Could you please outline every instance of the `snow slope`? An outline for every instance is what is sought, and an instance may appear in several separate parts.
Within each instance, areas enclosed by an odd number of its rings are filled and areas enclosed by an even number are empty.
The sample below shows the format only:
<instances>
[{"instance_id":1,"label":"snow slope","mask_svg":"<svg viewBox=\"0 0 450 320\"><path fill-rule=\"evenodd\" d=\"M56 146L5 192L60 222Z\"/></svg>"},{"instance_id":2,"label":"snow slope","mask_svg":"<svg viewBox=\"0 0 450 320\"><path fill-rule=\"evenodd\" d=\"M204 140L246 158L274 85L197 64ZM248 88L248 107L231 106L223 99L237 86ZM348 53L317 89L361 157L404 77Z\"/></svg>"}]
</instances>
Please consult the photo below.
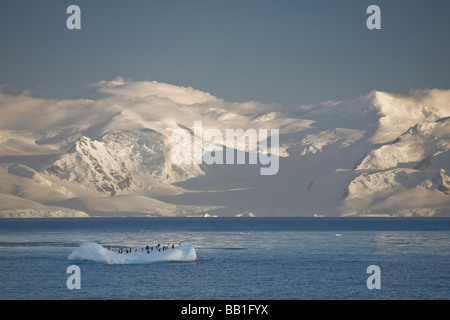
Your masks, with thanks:
<instances>
[{"instance_id":1,"label":"snow slope","mask_svg":"<svg viewBox=\"0 0 450 320\"><path fill-rule=\"evenodd\" d=\"M77 210L73 210L65 207L53 206L47 206L37 202L21 198L21 197L0 193L0 217L5 218L40 218L49 217L53 218L64 217L88 217L87 213Z\"/></svg>"}]
</instances>

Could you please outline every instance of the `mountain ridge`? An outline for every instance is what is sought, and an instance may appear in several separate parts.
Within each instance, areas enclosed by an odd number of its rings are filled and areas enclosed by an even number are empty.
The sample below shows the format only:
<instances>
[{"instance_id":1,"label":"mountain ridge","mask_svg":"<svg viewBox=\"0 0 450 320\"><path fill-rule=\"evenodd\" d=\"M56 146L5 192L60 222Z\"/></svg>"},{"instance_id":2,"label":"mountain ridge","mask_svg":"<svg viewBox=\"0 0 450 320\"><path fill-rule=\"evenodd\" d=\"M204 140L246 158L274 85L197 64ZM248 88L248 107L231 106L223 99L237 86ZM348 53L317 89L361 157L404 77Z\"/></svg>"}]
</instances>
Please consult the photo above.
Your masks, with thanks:
<instances>
[{"instance_id":1,"label":"mountain ridge","mask_svg":"<svg viewBox=\"0 0 450 320\"><path fill-rule=\"evenodd\" d=\"M93 86L97 92L107 96L102 98L66 100L44 100L22 95L15 97L0 93L0 104L11 118L0 120L0 169L5 178L0 184L0 195L11 195L21 199L33 199L34 203L22 202L26 206L38 209L39 205L67 205L68 210L83 209L92 215L127 215L127 204L135 215L191 216L212 212L220 216L234 216L242 212L254 212L256 216L437 216L450 214L449 178L450 166L450 90L422 90L403 95L374 91L360 97L341 102L328 101L318 104L287 109L275 104L266 104L255 101L229 103L192 87L180 87L153 81L132 82L118 78L112 81L102 81ZM171 150L175 147L170 135L177 129L186 129L194 140L194 121L202 121L203 130L216 129L224 133L226 129L280 129L280 172L272 177L259 176L259 165L177 164L171 160ZM22 123L14 130L14 122L20 122L17 113L37 114L35 122ZM11 216L10 207L0 207L0 215ZM49 161L37 168L44 155ZM61 190L51 196L52 190Z\"/></svg>"}]
</instances>

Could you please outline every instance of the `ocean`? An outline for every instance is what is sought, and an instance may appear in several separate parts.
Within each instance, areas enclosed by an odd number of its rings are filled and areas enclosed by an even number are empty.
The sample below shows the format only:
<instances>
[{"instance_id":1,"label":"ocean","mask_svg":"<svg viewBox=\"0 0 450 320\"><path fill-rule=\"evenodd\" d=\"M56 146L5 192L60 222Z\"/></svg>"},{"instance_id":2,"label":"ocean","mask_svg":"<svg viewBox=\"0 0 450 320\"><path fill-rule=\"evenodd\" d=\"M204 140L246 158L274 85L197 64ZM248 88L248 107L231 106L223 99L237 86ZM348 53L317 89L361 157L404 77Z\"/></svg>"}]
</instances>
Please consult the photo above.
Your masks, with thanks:
<instances>
[{"instance_id":1,"label":"ocean","mask_svg":"<svg viewBox=\"0 0 450 320\"><path fill-rule=\"evenodd\" d=\"M138 300L350 300L394 299L449 300L450 293L450 219L446 218L59 218L55 219L0 219L0 299L5 300L90 300L105 299ZM66 258L80 244L91 241L113 248L138 248L160 244L189 244L196 248L197 260L193 262L158 262L146 264L110 264L87 261L71 261ZM73 274L66 271L73 264L79 268L78 279L79 289L69 288L69 279Z\"/></svg>"}]
</instances>

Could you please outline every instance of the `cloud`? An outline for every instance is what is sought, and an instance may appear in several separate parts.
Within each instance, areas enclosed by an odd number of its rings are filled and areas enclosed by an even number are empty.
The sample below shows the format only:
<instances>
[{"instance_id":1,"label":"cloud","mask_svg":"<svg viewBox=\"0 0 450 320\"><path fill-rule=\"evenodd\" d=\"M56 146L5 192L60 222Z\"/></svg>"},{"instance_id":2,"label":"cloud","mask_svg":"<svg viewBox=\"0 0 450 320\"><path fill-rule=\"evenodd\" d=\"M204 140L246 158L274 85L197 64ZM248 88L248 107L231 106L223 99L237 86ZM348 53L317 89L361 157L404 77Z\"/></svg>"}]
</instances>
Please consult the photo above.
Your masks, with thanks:
<instances>
[{"instance_id":1,"label":"cloud","mask_svg":"<svg viewBox=\"0 0 450 320\"><path fill-rule=\"evenodd\" d=\"M102 130L153 129L167 136L174 130L182 126L192 129L194 121L202 121L204 130L211 128L220 130L233 129L279 129L281 134L297 132L310 129L314 122L320 119L322 126L348 128L360 130L358 123L361 117L379 117L376 112L384 112L384 121L391 119L405 122L403 118L412 119L411 110L418 104L440 106L441 116L450 115L450 90L429 90L413 91L408 97L376 92L367 95L353 103L327 101L315 106L302 106L294 110L287 111L277 104L268 104L256 101L229 102L197 89L153 81L134 81L118 77L112 80L96 82L90 86L100 95L92 99L45 99L35 98L26 92L18 96L5 94L0 90L0 130L21 130L39 132L43 140L57 134L61 129L74 128L81 133L88 130L88 135ZM374 105L381 104L372 114L366 113ZM399 118L399 106L405 109ZM405 129L401 127L400 133ZM423 117L421 113L417 116Z\"/></svg>"},{"instance_id":2,"label":"cloud","mask_svg":"<svg viewBox=\"0 0 450 320\"><path fill-rule=\"evenodd\" d=\"M122 77L118 77L114 80L110 81L101 81L92 85L92 87L97 88L97 91L103 93L108 93L116 96L120 96L132 98L142 98L155 97L163 99L167 99L179 104L186 105L199 104L217 101L217 98L208 93L203 92L190 87L184 87L153 81L144 81L134 82L130 80L125 81Z\"/></svg>"},{"instance_id":3,"label":"cloud","mask_svg":"<svg viewBox=\"0 0 450 320\"><path fill-rule=\"evenodd\" d=\"M26 92L18 96L12 96L0 92L0 108L1 112L0 125L0 129L23 130L43 130L57 126L82 125L87 120L85 115L93 115L89 112L95 101L82 99L72 100L57 100L33 98ZM90 119L89 122L95 121L94 119Z\"/></svg>"},{"instance_id":4,"label":"cloud","mask_svg":"<svg viewBox=\"0 0 450 320\"><path fill-rule=\"evenodd\" d=\"M38 144L56 144L60 143L60 148L65 148L82 135L94 137L105 130L152 129L159 132L164 136L169 137L173 131L181 127L193 128L194 121L203 121L203 130L217 129L223 132L227 129L279 129L281 134L305 130L313 122L288 116L279 105L262 103L257 101L237 102L227 102L208 93L189 87L178 86L154 81L133 81L119 77L110 81L100 81L91 85L95 92L101 94L92 99L45 99L32 97L28 91L18 96L7 95L0 91L0 130L3 136L17 136L17 132L24 131L29 145L30 136ZM0 141L9 140L4 137Z\"/></svg>"},{"instance_id":5,"label":"cloud","mask_svg":"<svg viewBox=\"0 0 450 320\"><path fill-rule=\"evenodd\" d=\"M417 101L422 104L429 105L440 109L444 109L450 113L450 90L436 89L429 89L427 90L414 90L410 92L411 99Z\"/></svg>"}]
</instances>

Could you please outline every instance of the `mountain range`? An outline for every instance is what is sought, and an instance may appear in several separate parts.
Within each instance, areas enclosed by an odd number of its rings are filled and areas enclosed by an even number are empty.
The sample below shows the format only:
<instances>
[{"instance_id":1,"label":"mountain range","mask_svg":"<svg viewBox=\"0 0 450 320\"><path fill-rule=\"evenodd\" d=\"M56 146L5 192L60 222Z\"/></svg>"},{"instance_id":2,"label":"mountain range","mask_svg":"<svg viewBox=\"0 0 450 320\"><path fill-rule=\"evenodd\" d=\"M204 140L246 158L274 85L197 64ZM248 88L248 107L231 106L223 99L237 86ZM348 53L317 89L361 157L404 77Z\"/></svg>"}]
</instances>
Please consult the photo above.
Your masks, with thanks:
<instances>
[{"instance_id":1,"label":"mountain range","mask_svg":"<svg viewBox=\"0 0 450 320\"><path fill-rule=\"evenodd\" d=\"M344 101L327 101L313 105L301 105L289 108L255 101L229 103L201 90L152 81L131 81L119 77L111 81L102 81L92 85L88 97L80 99L46 99L33 97L27 92L17 96L0 93L0 217L162 216L250 216L302 216L426 216L450 216L450 90L433 89L412 91L406 95L375 91ZM175 143L170 137L175 130L184 129L194 138L194 121L202 121L203 130L214 129L224 133L228 129L279 129L279 149L270 151L279 157L279 169L276 175L265 176L260 174L261 164L215 164L174 162L171 157ZM225 152L230 146L216 143L216 149Z\"/></svg>"}]
</instances>

